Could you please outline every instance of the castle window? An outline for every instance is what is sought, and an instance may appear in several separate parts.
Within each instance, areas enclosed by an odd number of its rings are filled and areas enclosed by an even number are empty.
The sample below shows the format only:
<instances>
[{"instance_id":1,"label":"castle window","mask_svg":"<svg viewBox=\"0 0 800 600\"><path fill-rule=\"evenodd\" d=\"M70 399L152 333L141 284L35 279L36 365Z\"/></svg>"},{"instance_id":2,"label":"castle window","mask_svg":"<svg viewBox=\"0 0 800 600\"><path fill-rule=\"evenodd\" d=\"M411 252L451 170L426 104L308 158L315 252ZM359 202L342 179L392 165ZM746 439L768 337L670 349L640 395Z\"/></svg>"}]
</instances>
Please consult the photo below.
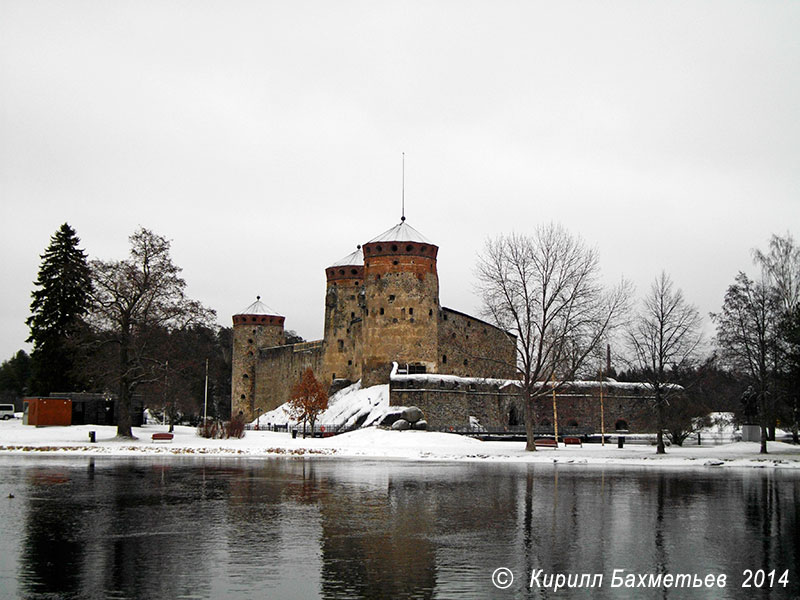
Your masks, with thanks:
<instances>
[{"instance_id":1,"label":"castle window","mask_svg":"<svg viewBox=\"0 0 800 600\"><path fill-rule=\"evenodd\" d=\"M465 365L463 366L468 366L468 359L464 359L463 364Z\"/></svg>"},{"instance_id":2,"label":"castle window","mask_svg":"<svg viewBox=\"0 0 800 600\"><path fill-rule=\"evenodd\" d=\"M340 340L337 340L338 351L342 353L344 349L344 345L343 340L339 339Z\"/></svg>"},{"instance_id":3,"label":"castle window","mask_svg":"<svg viewBox=\"0 0 800 600\"><path fill-rule=\"evenodd\" d=\"M380 280L381 278L380 274L377 274L376 276L376 280Z\"/></svg>"},{"instance_id":4,"label":"castle window","mask_svg":"<svg viewBox=\"0 0 800 600\"><path fill-rule=\"evenodd\" d=\"M252 344L253 343L253 339L251 337L249 340L248 338L248 343Z\"/></svg>"},{"instance_id":5,"label":"castle window","mask_svg":"<svg viewBox=\"0 0 800 600\"><path fill-rule=\"evenodd\" d=\"M411 245L407 245L406 248L406 252L411 252L413 250L413 246Z\"/></svg>"},{"instance_id":6,"label":"castle window","mask_svg":"<svg viewBox=\"0 0 800 600\"><path fill-rule=\"evenodd\" d=\"M578 427L578 423L577 420L573 419L569 419L567 423L567 427Z\"/></svg>"},{"instance_id":7,"label":"castle window","mask_svg":"<svg viewBox=\"0 0 800 600\"><path fill-rule=\"evenodd\" d=\"M356 275L357 274L357 270L355 269L351 269L351 273L352 275Z\"/></svg>"},{"instance_id":8,"label":"castle window","mask_svg":"<svg viewBox=\"0 0 800 600\"><path fill-rule=\"evenodd\" d=\"M395 298L395 295L390 295L389 298L389 302L394 302Z\"/></svg>"},{"instance_id":9,"label":"castle window","mask_svg":"<svg viewBox=\"0 0 800 600\"><path fill-rule=\"evenodd\" d=\"M355 312L351 312L351 319L354 319L355 317Z\"/></svg>"},{"instance_id":10,"label":"castle window","mask_svg":"<svg viewBox=\"0 0 800 600\"><path fill-rule=\"evenodd\" d=\"M443 315L443 320L447 321L448 319L448 317L446 313L444 314Z\"/></svg>"},{"instance_id":11,"label":"castle window","mask_svg":"<svg viewBox=\"0 0 800 600\"><path fill-rule=\"evenodd\" d=\"M346 272L342 269L340 269L339 272L340 275L344 275L345 273Z\"/></svg>"},{"instance_id":12,"label":"castle window","mask_svg":"<svg viewBox=\"0 0 800 600\"><path fill-rule=\"evenodd\" d=\"M425 252L427 248L425 248L427 247L423 245L421 248L421 251L424 252Z\"/></svg>"},{"instance_id":13,"label":"castle window","mask_svg":"<svg viewBox=\"0 0 800 600\"><path fill-rule=\"evenodd\" d=\"M352 366L352 360L348 360L348 366Z\"/></svg>"},{"instance_id":14,"label":"castle window","mask_svg":"<svg viewBox=\"0 0 800 600\"><path fill-rule=\"evenodd\" d=\"M393 265L395 265L395 266L399 264L399 261L395 260L393 261Z\"/></svg>"},{"instance_id":15,"label":"castle window","mask_svg":"<svg viewBox=\"0 0 800 600\"><path fill-rule=\"evenodd\" d=\"M240 397L241 400L245 400L246 398L246 397L243 393Z\"/></svg>"},{"instance_id":16,"label":"castle window","mask_svg":"<svg viewBox=\"0 0 800 600\"><path fill-rule=\"evenodd\" d=\"M442 358L442 363L445 364L447 363L447 355L443 355Z\"/></svg>"},{"instance_id":17,"label":"castle window","mask_svg":"<svg viewBox=\"0 0 800 600\"><path fill-rule=\"evenodd\" d=\"M249 351L248 354L248 356L253 356L253 352L251 351Z\"/></svg>"},{"instance_id":18,"label":"castle window","mask_svg":"<svg viewBox=\"0 0 800 600\"><path fill-rule=\"evenodd\" d=\"M627 421L623 419L620 419L616 421L615 426L615 430L619 431L622 430L627 430L629 429Z\"/></svg>"},{"instance_id":19,"label":"castle window","mask_svg":"<svg viewBox=\"0 0 800 600\"><path fill-rule=\"evenodd\" d=\"M384 315L384 311L385 312L383 307L381 307L379 313L381 314L379 315Z\"/></svg>"},{"instance_id":20,"label":"castle window","mask_svg":"<svg viewBox=\"0 0 800 600\"><path fill-rule=\"evenodd\" d=\"M364 312L365 310L365 316L368 316L369 314L368 308L367 310L365 307Z\"/></svg>"},{"instance_id":21,"label":"castle window","mask_svg":"<svg viewBox=\"0 0 800 600\"><path fill-rule=\"evenodd\" d=\"M412 308L410 308L408 309L409 313L410 316L414 314L414 309Z\"/></svg>"},{"instance_id":22,"label":"castle window","mask_svg":"<svg viewBox=\"0 0 800 600\"><path fill-rule=\"evenodd\" d=\"M354 284L357 288L360 284L360 281L356 281Z\"/></svg>"},{"instance_id":23,"label":"castle window","mask_svg":"<svg viewBox=\"0 0 800 600\"><path fill-rule=\"evenodd\" d=\"M407 309L403 308L401 310L401 316L404 320L406 315L406 310Z\"/></svg>"},{"instance_id":24,"label":"castle window","mask_svg":"<svg viewBox=\"0 0 800 600\"><path fill-rule=\"evenodd\" d=\"M433 315L433 310L431 309L429 309L429 317L432 317Z\"/></svg>"},{"instance_id":25,"label":"castle window","mask_svg":"<svg viewBox=\"0 0 800 600\"><path fill-rule=\"evenodd\" d=\"M250 379L249 378L248 374L244 373L246 374L243 374L243 379L248 380L246 379Z\"/></svg>"},{"instance_id":26,"label":"castle window","mask_svg":"<svg viewBox=\"0 0 800 600\"><path fill-rule=\"evenodd\" d=\"M382 247L383 246L380 245L376 246L376 250L380 252L381 250L382 252Z\"/></svg>"},{"instance_id":27,"label":"castle window","mask_svg":"<svg viewBox=\"0 0 800 600\"><path fill-rule=\"evenodd\" d=\"M398 250L398 246L396 245L392 245L391 248L392 251L395 252Z\"/></svg>"}]
</instances>

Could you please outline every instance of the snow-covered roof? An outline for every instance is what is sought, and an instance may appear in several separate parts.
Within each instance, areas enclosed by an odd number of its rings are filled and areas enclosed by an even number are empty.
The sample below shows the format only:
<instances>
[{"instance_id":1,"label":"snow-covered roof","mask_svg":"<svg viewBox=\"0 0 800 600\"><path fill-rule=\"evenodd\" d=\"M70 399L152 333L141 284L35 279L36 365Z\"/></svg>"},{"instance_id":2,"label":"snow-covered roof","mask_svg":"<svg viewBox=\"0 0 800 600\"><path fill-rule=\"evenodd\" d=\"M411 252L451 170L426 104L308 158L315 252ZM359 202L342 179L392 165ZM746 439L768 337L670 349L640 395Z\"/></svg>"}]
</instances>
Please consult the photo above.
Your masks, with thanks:
<instances>
[{"instance_id":1,"label":"snow-covered roof","mask_svg":"<svg viewBox=\"0 0 800 600\"><path fill-rule=\"evenodd\" d=\"M359 245L356 251L337 261L330 265L331 267L346 266L351 266L356 265L363 266L364 263L363 252L360 245Z\"/></svg>"},{"instance_id":2,"label":"snow-covered roof","mask_svg":"<svg viewBox=\"0 0 800 600\"><path fill-rule=\"evenodd\" d=\"M251 315L265 315L278 316L279 314L267 305L260 301L260 296L257 296L256 301L243 310L236 314Z\"/></svg>"},{"instance_id":3,"label":"snow-covered roof","mask_svg":"<svg viewBox=\"0 0 800 600\"><path fill-rule=\"evenodd\" d=\"M367 243L396 241L401 242L416 242L434 245L431 241L411 226L403 219L399 224L395 226L376 237L372 239Z\"/></svg>"}]
</instances>

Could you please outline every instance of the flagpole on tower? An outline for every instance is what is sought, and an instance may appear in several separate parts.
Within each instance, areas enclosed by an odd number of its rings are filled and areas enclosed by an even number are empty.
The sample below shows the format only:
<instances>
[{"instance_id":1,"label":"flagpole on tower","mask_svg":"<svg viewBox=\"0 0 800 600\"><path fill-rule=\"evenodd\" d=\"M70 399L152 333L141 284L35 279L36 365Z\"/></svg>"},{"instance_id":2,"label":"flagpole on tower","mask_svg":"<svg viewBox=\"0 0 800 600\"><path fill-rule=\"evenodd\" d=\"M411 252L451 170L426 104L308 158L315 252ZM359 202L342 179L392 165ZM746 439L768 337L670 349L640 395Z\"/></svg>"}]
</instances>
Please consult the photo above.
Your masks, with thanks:
<instances>
[{"instance_id":1,"label":"flagpole on tower","mask_svg":"<svg viewBox=\"0 0 800 600\"><path fill-rule=\"evenodd\" d=\"M401 198L402 202L401 211L401 222L405 222L404 201L405 177L405 167L404 169L405 161L405 154L403 151L402 156L402 194Z\"/></svg>"}]
</instances>

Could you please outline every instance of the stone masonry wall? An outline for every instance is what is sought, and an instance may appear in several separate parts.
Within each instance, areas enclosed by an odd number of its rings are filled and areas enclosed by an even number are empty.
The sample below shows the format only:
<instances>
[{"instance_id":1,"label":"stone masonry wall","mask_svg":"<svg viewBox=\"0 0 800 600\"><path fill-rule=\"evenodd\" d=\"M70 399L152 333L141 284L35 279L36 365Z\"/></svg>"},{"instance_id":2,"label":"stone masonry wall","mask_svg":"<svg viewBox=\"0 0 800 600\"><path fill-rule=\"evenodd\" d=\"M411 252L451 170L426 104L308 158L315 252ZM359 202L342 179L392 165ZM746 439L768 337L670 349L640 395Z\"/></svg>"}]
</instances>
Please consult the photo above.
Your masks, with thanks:
<instances>
[{"instance_id":1,"label":"stone masonry wall","mask_svg":"<svg viewBox=\"0 0 800 600\"><path fill-rule=\"evenodd\" d=\"M260 349L255 372L255 408L261 408L263 413L274 409L288 401L292 387L307 368L311 368L318 380L322 369L323 347L322 341L317 341ZM252 414L247 418L254 418L258 415Z\"/></svg>"},{"instance_id":2,"label":"stone masonry wall","mask_svg":"<svg viewBox=\"0 0 800 600\"><path fill-rule=\"evenodd\" d=\"M481 320L448 308L441 307L438 334L438 372L465 377L483 377L507 379L515 376L516 344L515 338L506 332Z\"/></svg>"}]
</instances>

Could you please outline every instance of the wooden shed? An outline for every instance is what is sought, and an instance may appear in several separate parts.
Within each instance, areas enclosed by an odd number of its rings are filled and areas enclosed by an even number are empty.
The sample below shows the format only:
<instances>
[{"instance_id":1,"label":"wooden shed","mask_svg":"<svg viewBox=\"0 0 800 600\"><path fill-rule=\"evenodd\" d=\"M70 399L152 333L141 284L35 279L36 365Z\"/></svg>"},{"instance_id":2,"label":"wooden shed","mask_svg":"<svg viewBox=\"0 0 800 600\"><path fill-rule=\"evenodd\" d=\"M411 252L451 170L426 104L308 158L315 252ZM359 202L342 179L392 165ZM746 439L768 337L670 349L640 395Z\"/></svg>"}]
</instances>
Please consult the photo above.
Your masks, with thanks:
<instances>
[{"instance_id":1,"label":"wooden shed","mask_svg":"<svg viewBox=\"0 0 800 600\"><path fill-rule=\"evenodd\" d=\"M24 398L23 415L23 424L27 425L42 426L69 426L72 422L72 404L71 400L64 398Z\"/></svg>"}]
</instances>

